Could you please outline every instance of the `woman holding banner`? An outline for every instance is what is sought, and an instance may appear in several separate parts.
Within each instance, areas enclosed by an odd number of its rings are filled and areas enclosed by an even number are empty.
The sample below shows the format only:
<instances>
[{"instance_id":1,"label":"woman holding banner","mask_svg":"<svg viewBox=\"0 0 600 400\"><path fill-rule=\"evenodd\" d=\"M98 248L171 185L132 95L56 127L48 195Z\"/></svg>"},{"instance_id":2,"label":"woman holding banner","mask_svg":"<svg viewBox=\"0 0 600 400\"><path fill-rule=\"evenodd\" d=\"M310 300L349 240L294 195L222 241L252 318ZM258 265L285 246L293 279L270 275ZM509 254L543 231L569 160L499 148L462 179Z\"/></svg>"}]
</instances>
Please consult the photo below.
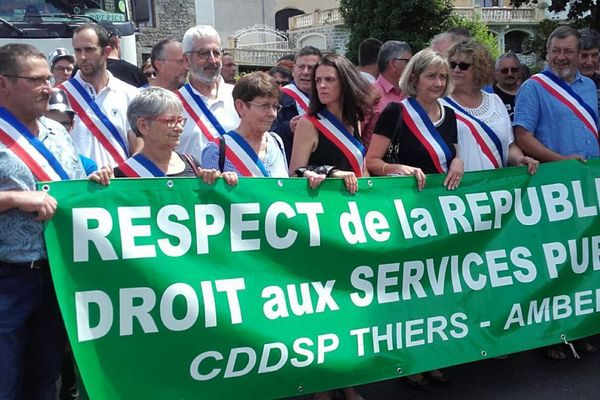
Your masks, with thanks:
<instances>
[{"instance_id":1,"label":"woman holding banner","mask_svg":"<svg viewBox=\"0 0 600 400\"><path fill-rule=\"evenodd\" d=\"M451 107L455 110L459 123L464 124L467 128L462 136L459 131L458 141L459 155L464 162L466 171L472 171L498 168L510 165L526 165L530 174L536 173L539 162L531 157L525 156L519 147L515 144L511 121L505 106L500 98L496 94L484 92L482 88L492 80L493 72L493 61L487 48L473 39L456 43L448 50L448 56L454 88L451 96L445 98L445 104Z\"/></svg>"},{"instance_id":2,"label":"woman holding banner","mask_svg":"<svg viewBox=\"0 0 600 400\"><path fill-rule=\"evenodd\" d=\"M384 109L376 125L367 156L367 165L372 175L415 175L418 190L422 190L426 182L426 174L445 173L444 186L451 190L457 188L464 173L462 160L456 156L457 131L460 127L457 123L454 111L450 108L442 105L440 99L450 92L451 84L449 76L449 66L447 60L430 49L425 49L413 56L405 68L400 80L400 89L410 97L399 103L391 103Z\"/></svg>"},{"instance_id":3,"label":"woman holding banner","mask_svg":"<svg viewBox=\"0 0 600 400\"><path fill-rule=\"evenodd\" d=\"M202 165L207 168L213 168L225 172L232 171L246 177L288 177L285 153L281 138L277 134L268 131L281 108L279 101L280 95L279 86L274 78L263 72L254 72L239 79L236 83L232 93L236 110L240 118L240 124L236 129L225 134L216 142L209 143L202 152Z\"/></svg>"},{"instance_id":4,"label":"woman holding banner","mask_svg":"<svg viewBox=\"0 0 600 400\"><path fill-rule=\"evenodd\" d=\"M198 161L189 155L177 153L173 150L177 147L186 119L182 117L183 107L177 96L170 91L159 87L150 87L143 90L133 99L128 108L127 113L128 121L136 135L142 139L144 146L140 152L113 169L108 165L90 175L90 179L106 185L112 177L120 178L153 177L186 177L201 176L206 183L213 183L218 176L222 176L228 184L236 185L238 176L234 173L227 173L221 174L215 170L201 169Z\"/></svg>"},{"instance_id":5,"label":"woman holding banner","mask_svg":"<svg viewBox=\"0 0 600 400\"><path fill-rule=\"evenodd\" d=\"M290 174L307 177L312 188L316 188L326 177L342 178L348 191L354 194L358 189L357 177L365 175L364 160L365 150L360 140L359 124L371 108L372 89L369 83L359 75L354 66L345 57L335 54L328 54L323 57L314 69L311 99L308 113L299 121L295 132L290 165ZM346 400L364 400L353 387L343 388ZM315 394L315 400L329 400L334 398L334 393L329 392Z\"/></svg>"},{"instance_id":6,"label":"woman holding banner","mask_svg":"<svg viewBox=\"0 0 600 400\"><path fill-rule=\"evenodd\" d=\"M311 101L307 115L299 121L295 134L290 164L290 174L307 177L312 188L316 187L327 177L342 178L348 191L353 194L358 190L357 177L368 175L364 162L365 149L360 140L360 123L371 110L374 92L370 84L360 76L353 65L345 57L335 54L328 54L323 57L314 70Z\"/></svg>"},{"instance_id":7,"label":"woman holding banner","mask_svg":"<svg viewBox=\"0 0 600 400\"><path fill-rule=\"evenodd\" d=\"M425 49L414 55L407 64L400 79L400 89L410 97L399 103L390 103L382 112L376 124L366 159L369 172L373 175L411 175L415 177L418 191L422 190L426 182L426 174L439 173L447 173L443 183L450 191L457 188L464 173L462 160L456 156L457 132L459 128L454 111L450 108L442 105L440 99L449 93L451 86L448 61L430 49ZM422 374L416 374L407 377L409 384L414 387L424 389L428 383L428 379ZM429 371L431 379L441 384L447 384L450 380L439 370Z\"/></svg>"}]
</instances>

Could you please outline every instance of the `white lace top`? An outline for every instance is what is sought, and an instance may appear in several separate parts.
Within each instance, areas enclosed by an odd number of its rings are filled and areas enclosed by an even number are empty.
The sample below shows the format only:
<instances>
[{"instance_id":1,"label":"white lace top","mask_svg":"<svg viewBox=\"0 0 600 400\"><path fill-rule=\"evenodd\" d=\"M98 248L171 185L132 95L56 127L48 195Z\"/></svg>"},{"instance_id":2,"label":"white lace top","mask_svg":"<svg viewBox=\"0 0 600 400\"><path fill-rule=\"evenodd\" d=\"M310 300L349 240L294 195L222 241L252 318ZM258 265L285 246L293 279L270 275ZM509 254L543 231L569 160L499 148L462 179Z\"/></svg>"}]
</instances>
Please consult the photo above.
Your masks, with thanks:
<instances>
[{"instance_id":1,"label":"white lace top","mask_svg":"<svg viewBox=\"0 0 600 400\"><path fill-rule=\"evenodd\" d=\"M506 166L508 158L508 147L514 140L513 130L509 116L505 106L499 96L495 94L482 91L482 95L483 99L480 105L476 108L463 107L468 113L481 120L487 124L496 134L502 143L503 161ZM484 155L474 137L469 134L460 134L465 132L459 130L458 141L458 151L459 157L463 160L465 171L474 171L494 168L491 161ZM451 97L455 102L459 103L455 98Z\"/></svg>"}]
</instances>

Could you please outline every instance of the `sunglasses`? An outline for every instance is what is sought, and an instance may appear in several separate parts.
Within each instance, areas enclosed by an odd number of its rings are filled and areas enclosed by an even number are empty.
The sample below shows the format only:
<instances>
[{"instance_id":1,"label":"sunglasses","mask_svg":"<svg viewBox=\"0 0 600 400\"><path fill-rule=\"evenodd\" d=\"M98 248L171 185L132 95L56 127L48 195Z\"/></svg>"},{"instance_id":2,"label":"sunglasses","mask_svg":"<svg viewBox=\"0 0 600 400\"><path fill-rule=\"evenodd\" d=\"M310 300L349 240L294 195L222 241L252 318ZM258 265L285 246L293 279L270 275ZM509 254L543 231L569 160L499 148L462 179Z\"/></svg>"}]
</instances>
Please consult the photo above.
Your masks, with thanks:
<instances>
[{"instance_id":1,"label":"sunglasses","mask_svg":"<svg viewBox=\"0 0 600 400\"><path fill-rule=\"evenodd\" d=\"M507 67L508 68L504 68L500 69L500 72L503 74L515 73L519 72L520 69L519 68Z\"/></svg>"},{"instance_id":2,"label":"sunglasses","mask_svg":"<svg viewBox=\"0 0 600 400\"><path fill-rule=\"evenodd\" d=\"M145 78L154 78L156 77L156 73L154 72L146 72L143 74L147 77Z\"/></svg>"},{"instance_id":3,"label":"sunglasses","mask_svg":"<svg viewBox=\"0 0 600 400\"><path fill-rule=\"evenodd\" d=\"M461 62L450 61L449 63L452 70L453 70L458 66L461 71L465 71L469 69L470 68L472 64L471 63Z\"/></svg>"}]
</instances>

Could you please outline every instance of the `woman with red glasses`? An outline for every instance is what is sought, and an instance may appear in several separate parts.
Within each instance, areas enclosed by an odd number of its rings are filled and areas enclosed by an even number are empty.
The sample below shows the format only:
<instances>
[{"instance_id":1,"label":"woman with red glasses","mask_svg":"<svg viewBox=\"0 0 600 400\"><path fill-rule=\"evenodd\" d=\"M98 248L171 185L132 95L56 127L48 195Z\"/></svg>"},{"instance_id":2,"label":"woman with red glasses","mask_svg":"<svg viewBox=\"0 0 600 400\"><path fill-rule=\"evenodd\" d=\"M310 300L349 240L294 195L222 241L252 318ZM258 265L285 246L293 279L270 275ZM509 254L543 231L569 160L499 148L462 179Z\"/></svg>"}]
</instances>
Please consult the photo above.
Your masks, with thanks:
<instances>
[{"instance_id":1,"label":"woman with red glasses","mask_svg":"<svg viewBox=\"0 0 600 400\"><path fill-rule=\"evenodd\" d=\"M208 183L212 183L220 174L217 170L204 169L200 168L200 163L191 155L178 153L174 151L179 144L182 131L186 121L182 116L183 107L178 97L170 91L159 87L152 87L142 90L132 101L128 107L127 114L128 121L134 133L143 140L144 145L142 150L113 169L107 165L89 177L93 180L106 185L112 176L117 178L156 177L189 177L200 176ZM230 184L237 184L237 175L232 172L222 174L223 178Z\"/></svg>"},{"instance_id":2,"label":"woman with red glasses","mask_svg":"<svg viewBox=\"0 0 600 400\"><path fill-rule=\"evenodd\" d=\"M458 134L459 153L464 162L465 171L474 171L504 167L510 165L526 165L530 174L536 172L539 162L531 157L525 156L514 141L513 130L509 115L504 104L498 95L481 90L484 86L492 81L494 69L493 61L489 52L485 46L473 40L457 42L448 51L448 56L454 88L452 95L446 98L446 104L454 109L460 122L468 128L464 134Z\"/></svg>"}]
</instances>

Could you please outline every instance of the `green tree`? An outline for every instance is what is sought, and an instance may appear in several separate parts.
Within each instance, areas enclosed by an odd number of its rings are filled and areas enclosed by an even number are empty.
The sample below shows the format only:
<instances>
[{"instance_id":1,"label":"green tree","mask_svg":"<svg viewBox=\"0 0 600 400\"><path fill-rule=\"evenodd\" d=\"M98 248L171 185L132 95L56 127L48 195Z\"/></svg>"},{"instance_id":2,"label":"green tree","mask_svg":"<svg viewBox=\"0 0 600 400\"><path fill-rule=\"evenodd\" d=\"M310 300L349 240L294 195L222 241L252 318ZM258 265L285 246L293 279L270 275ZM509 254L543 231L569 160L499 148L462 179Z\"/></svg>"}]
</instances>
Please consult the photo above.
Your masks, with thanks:
<instances>
[{"instance_id":1,"label":"green tree","mask_svg":"<svg viewBox=\"0 0 600 400\"><path fill-rule=\"evenodd\" d=\"M431 38L443 30L443 23L450 17L452 10L451 0L340 0L340 9L346 26L351 32L346 56L356 64L358 48L361 41L369 37L373 37L383 41L392 40L402 40L410 44L415 52L427 46Z\"/></svg>"},{"instance_id":2,"label":"green tree","mask_svg":"<svg viewBox=\"0 0 600 400\"><path fill-rule=\"evenodd\" d=\"M534 36L526 41L526 45L527 49L532 51L538 56L538 60L544 60L546 57L546 46L547 38L553 30L561 24L559 21L553 20L545 19L538 24L536 32Z\"/></svg>"},{"instance_id":3,"label":"green tree","mask_svg":"<svg viewBox=\"0 0 600 400\"><path fill-rule=\"evenodd\" d=\"M569 10L567 16L568 19L575 22L576 27L590 27L600 32L600 6L597 0L552 0L547 9L552 12L558 12L565 11L569 6ZM518 7L522 5L539 4L541 3L537 0L511 0L511 5Z\"/></svg>"},{"instance_id":4,"label":"green tree","mask_svg":"<svg viewBox=\"0 0 600 400\"><path fill-rule=\"evenodd\" d=\"M488 48L494 59L495 59L500 55L500 51L497 36L490 32L487 26L481 20L480 16L478 15L473 19L468 18L454 14L446 21L445 29L456 27L467 29L471 33L471 37L483 44Z\"/></svg>"}]
</instances>

